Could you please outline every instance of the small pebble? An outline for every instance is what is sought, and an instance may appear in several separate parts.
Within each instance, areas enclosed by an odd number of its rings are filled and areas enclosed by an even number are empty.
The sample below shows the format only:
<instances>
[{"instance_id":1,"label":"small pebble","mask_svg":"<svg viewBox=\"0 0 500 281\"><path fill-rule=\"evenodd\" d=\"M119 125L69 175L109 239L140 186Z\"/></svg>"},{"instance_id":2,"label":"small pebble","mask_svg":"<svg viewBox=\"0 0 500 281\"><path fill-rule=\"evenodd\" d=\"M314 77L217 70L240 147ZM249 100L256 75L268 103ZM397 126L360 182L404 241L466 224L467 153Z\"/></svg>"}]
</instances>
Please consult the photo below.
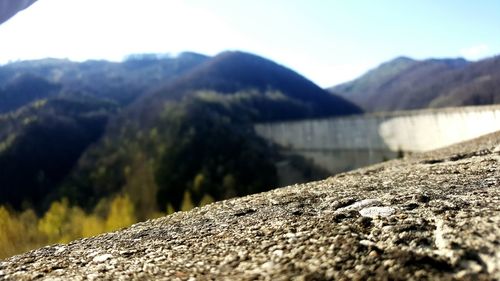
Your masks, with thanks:
<instances>
[{"instance_id":1,"label":"small pebble","mask_svg":"<svg viewBox=\"0 0 500 281\"><path fill-rule=\"evenodd\" d=\"M368 217L373 218L378 216L383 217L387 217L395 213L395 209L391 207L369 207L361 210L358 212L364 217Z\"/></svg>"},{"instance_id":2,"label":"small pebble","mask_svg":"<svg viewBox=\"0 0 500 281\"><path fill-rule=\"evenodd\" d=\"M104 255L99 255L93 258L93 262L98 263L104 262L105 261L113 257L111 254L102 254Z\"/></svg>"}]
</instances>

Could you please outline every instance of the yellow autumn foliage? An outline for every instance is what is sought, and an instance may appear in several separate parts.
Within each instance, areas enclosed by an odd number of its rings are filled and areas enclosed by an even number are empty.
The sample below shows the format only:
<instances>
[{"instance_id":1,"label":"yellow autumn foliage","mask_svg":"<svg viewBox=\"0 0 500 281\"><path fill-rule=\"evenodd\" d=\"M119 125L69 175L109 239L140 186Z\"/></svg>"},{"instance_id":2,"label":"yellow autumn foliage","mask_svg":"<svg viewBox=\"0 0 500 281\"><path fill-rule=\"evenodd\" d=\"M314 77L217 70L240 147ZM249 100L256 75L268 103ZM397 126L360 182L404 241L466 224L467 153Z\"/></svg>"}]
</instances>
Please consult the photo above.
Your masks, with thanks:
<instances>
[{"instance_id":1,"label":"yellow autumn foliage","mask_svg":"<svg viewBox=\"0 0 500 281\"><path fill-rule=\"evenodd\" d=\"M49 243L55 243L59 241L62 236L63 230L63 226L67 223L68 217L68 203L66 199L61 200L63 201L57 201L52 203L49 209L39 221L38 224L38 229L40 233L46 237Z\"/></svg>"},{"instance_id":2,"label":"yellow autumn foliage","mask_svg":"<svg viewBox=\"0 0 500 281\"><path fill-rule=\"evenodd\" d=\"M67 243L78 238L94 236L104 232L118 229L132 224L136 222L134 212L134 208L128 196L117 196L110 203L109 209L105 217L101 217L95 213L87 214L80 208L76 206L70 206L67 199L53 202L50 207L41 218L37 217L33 210L29 209L19 214L8 210L5 206L0 206L0 259L4 258L38 247L49 244L58 243ZM154 213L153 216L160 216L160 213Z\"/></svg>"},{"instance_id":3,"label":"yellow autumn foliage","mask_svg":"<svg viewBox=\"0 0 500 281\"><path fill-rule=\"evenodd\" d=\"M169 215L175 212L175 210L172 204L170 203L168 203L166 207L166 211L167 215Z\"/></svg>"},{"instance_id":4,"label":"yellow autumn foliage","mask_svg":"<svg viewBox=\"0 0 500 281\"><path fill-rule=\"evenodd\" d=\"M87 213L79 207L70 205L67 199L52 202L49 208L40 219L31 208L21 212L10 211L7 207L0 206L0 259L1 259L49 244L58 243L67 243L78 238L94 236L104 232L117 230L137 222L137 210L129 196L125 194L116 196L112 199L104 198L97 204L92 213ZM181 206L181 211L187 211L195 207L190 192L186 190ZM166 215L153 209L145 213L138 212L147 218L156 218ZM199 203L200 206L211 203L215 200L206 193ZM167 206L166 214L170 214L175 211L170 202Z\"/></svg>"},{"instance_id":5,"label":"yellow autumn foliage","mask_svg":"<svg viewBox=\"0 0 500 281\"><path fill-rule=\"evenodd\" d=\"M6 207L0 206L0 259L6 257L16 254L23 251L26 251L38 245L37 237L38 235L36 228L33 227L33 223L37 220L36 216L33 211L29 210L24 212L19 215L9 211Z\"/></svg>"},{"instance_id":6,"label":"yellow autumn foliage","mask_svg":"<svg viewBox=\"0 0 500 281\"><path fill-rule=\"evenodd\" d=\"M99 234L105 232L105 223L104 219L92 214L86 216L83 220L82 225L82 229L81 236L84 237L91 237Z\"/></svg>"},{"instance_id":7,"label":"yellow autumn foliage","mask_svg":"<svg viewBox=\"0 0 500 281\"><path fill-rule=\"evenodd\" d=\"M199 204L199 206L204 206L212 203L215 202L214 198L208 194L205 194L202 198Z\"/></svg>"},{"instance_id":8,"label":"yellow autumn foliage","mask_svg":"<svg viewBox=\"0 0 500 281\"><path fill-rule=\"evenodd\" d=\"M105 224L105 231L113 231L130 225L136 222L135 213L134 207L131 201L127 195L115 197L111 204L110 210Z\"/></svg>"},{"instance_id":9,"label":"yellow autumn foliage","mask_svg":"<svg viewBox=\"0 0 500 281\"><path fill-rule=\"evenodd\" d=\"M188 211L194 208L195 206L192 199L191 194L189 191L185 191L184 194L180 209L180 211Z\"/></svg>"}]
</instances>

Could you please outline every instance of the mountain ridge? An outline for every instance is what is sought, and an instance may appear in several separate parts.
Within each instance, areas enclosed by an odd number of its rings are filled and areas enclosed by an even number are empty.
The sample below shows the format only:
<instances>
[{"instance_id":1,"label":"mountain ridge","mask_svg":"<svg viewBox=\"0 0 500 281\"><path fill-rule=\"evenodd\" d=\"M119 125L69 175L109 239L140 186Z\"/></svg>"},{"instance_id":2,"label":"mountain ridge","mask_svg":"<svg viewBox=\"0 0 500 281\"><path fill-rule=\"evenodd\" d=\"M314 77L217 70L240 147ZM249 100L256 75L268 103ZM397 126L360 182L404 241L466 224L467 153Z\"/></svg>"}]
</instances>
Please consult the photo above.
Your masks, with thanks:
<instances>
[{"instance_id":1,"label":"mountain ridge","mask_svg":"<svg viewBox=\"0 0 500 281\"><path fill-rule=\"evenodd\" d=\"M197 91L209 90L224 94L229 94L244 90L257 90L257 92L263 92L276 90L291 98L296 99L311 106L308 113L304 117L316 117L330 115L342 115L362 112L357 107L340 97L328 95L325 91L306 78L292 70L267 59L251 54L239 51L227 51L219 54L204 63L196 67L178 79L169 82L163 89L157 88L142 99L155 98L159 95L164 99L181 99ZM159 103L152 103L152 108Z\"/></svg>"},{"instance_id":2,"label":"mountain ridge","mask_svg":"<svg viewBox=\"0 0 500 281\"><path fill-rule=\"evenodd\" d=\"M454 76L467 68L471 63L461 58L449 59L434 59L418 60L406 59L402 60L397 58L388 62L384 63L368 72L355 80L329 88L330 92L335 93L359 105L369 112L417 109L429 107L433 100L452 83L460 83Z\"/></svg>"},{"instance_id":3,"label":"mountain ridge","mask_svg":"<svg viewBox=\"0 0 500 281\"><path fill-rule=\"evenodd\" d=\"M500 103L500 93L499 89L500 81L500 57L497 56L476 61L469 62L462 58L414 60L409 61L405 60L401 69L401 60L396 59L382 64L378 67L371 70L355 80L332 87L328 89L331 93L335 93L359 105L368 112L404 110L475 105L483 105Z\"/></svg>"}]
</instances>

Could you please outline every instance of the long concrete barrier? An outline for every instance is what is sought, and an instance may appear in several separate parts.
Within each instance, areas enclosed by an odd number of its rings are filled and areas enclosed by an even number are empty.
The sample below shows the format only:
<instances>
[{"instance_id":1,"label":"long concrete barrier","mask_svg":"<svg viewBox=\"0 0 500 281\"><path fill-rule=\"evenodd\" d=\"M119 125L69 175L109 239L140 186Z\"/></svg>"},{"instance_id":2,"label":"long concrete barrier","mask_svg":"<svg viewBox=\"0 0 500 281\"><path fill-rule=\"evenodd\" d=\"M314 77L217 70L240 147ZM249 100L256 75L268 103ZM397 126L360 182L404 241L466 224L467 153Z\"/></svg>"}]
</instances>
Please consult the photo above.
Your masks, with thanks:
<instances>
[{"instance_id":1,"label":"long concrete barrier","mask_svg":"<svg viewBox=\"0 0 500 281\"><path fill-rule=\"evenodd\" d=\"M417 152L432 150L470 139L500 130L500 105L482 106L438 109L420 110L350 116L346 117L259 124L255 125L256 133L265 138L292 150L335 150L366 149Z\"/></svg>"},{"instance_id":2,"label":"long concrete barrier","mask_svg":"<svg viewBox=\"0 0 500 281\"><path fill-rule=\"evenodd\" d=\"M500 130L500 105L481 106L454 108L419 110L350 116L346 117L259 124L254 125L257 134L271 142L281 145L284 153L300 155L312 161L317 165L333 174L380 162L397 157L400 152L421 152L436 149L471 139Z\"/></svg>"}]
</instances>

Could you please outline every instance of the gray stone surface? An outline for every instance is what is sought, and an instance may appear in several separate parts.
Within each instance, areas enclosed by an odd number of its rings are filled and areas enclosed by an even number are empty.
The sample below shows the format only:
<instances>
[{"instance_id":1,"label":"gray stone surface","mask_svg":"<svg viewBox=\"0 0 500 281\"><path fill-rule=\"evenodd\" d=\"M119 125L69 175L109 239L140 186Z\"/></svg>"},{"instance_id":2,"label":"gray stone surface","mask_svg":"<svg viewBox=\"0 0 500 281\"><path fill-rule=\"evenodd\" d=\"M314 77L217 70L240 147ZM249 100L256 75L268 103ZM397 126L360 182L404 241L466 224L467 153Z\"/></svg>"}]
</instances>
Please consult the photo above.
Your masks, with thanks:
<instances>
[{"instance_id":1,"label":"gray stone surface","mask_svg":"<svg viewBox=\"0 0 500 281\"><path fill-rule=\"evenodd\" d=\"M73 242L67 245L57 245L41 248L0 262L0 279L15 280L47 279L54 280L118 280L141 279L189 280L389 280L500 280L500 132L471 142L401 160L396 160L343 174L322 181L287 187L256 195L220 202L188 212L178 213L162 218L137 224L123 230ZM366 208L370 210L370 217L361 215Z\"/></svg>"}]
</instances>

